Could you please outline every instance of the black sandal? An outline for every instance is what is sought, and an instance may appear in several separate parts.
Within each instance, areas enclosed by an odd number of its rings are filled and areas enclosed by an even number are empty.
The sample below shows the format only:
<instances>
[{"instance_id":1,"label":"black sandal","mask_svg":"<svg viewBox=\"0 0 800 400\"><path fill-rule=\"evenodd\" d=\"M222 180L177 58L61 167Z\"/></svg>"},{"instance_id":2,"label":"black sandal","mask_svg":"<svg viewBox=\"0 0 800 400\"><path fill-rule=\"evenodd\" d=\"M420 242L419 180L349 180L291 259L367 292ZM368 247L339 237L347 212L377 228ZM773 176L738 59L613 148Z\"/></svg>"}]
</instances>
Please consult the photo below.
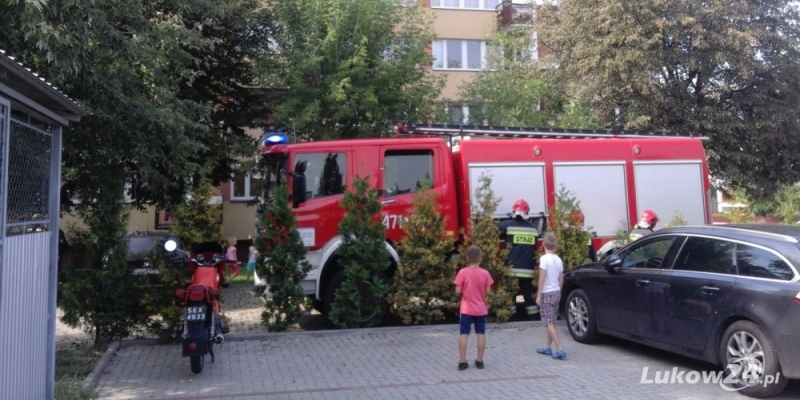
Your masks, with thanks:
<instances>
[{"instance_id":1,"label":"black sandal","mask_svg":"<svg viewBox=\"0 0 800 400\"><path fill-rule=\"evenodd\" d=\"M480 361L476 360L475 363L475 367L479 369L483 369L484 368L484 364L483 361Z\"/></svg>"},{"instance_id":2,"label":"black sandal","mask_svg":"<svg viewBox=\"0 0 800 400\"><path fill-rule=\"evenodd\" d=\"M462 371L468 368L468 363L466 362L460 362L458 365L458 370L461 371Z\"/></svg>"}]
</instances>

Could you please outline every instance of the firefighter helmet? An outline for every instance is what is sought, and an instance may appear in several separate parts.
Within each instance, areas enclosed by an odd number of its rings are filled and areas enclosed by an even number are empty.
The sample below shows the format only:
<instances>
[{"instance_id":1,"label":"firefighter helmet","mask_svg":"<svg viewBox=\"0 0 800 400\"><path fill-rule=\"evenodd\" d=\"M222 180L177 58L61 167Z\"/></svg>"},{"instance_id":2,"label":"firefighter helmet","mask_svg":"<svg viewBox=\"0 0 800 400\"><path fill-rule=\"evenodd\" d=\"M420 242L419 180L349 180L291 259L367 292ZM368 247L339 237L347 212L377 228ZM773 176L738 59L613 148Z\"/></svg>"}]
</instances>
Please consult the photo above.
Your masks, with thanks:
<instances>
[{"instance_id":1,"label":"firefighter helmet","mask_svg":"<svg viewBox=\"0 0 800 400\"><path fill-rule=\"evenodd\" d=\"M659 221L657 214L653 211L648 209L643 211L640 216L639 222L639 226L645 228L645 229L649 228L650 229L654 228Z\"/></svg>"},{"instance_id":2,"label":"firefighter helmet","mask_svg":"<svg viewBox=\"0 0 800 400\"><path fill-rule=\"evenodd\" d=\"M529 204L525 200L521 199L515 202L512 207L512 217L521 217L527 219L530 211Z\"/></svg>"}]
</instances>

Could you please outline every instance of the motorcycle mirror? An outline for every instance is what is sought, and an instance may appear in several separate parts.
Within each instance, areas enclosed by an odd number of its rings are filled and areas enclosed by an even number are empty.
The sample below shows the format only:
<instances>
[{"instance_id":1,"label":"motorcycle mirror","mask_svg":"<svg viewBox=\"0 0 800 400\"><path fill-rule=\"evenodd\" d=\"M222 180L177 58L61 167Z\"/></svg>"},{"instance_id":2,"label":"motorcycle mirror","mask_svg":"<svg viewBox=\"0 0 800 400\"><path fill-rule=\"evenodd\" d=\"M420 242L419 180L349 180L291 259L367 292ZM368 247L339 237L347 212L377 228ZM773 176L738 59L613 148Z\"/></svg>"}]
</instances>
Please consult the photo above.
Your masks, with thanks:
<instances>
[{"instance_id":1,"label":"motorcycle mirror","mask_svg":"<svg viewBox=\"0 0 800 400\"><path fill-rule=\"evenodd\" d=\"M165 250L169 252L175 251L177 249L177 245L176 241L169 239L171 240L167 240L164 245Z\"/></svg>"}]
</instances>

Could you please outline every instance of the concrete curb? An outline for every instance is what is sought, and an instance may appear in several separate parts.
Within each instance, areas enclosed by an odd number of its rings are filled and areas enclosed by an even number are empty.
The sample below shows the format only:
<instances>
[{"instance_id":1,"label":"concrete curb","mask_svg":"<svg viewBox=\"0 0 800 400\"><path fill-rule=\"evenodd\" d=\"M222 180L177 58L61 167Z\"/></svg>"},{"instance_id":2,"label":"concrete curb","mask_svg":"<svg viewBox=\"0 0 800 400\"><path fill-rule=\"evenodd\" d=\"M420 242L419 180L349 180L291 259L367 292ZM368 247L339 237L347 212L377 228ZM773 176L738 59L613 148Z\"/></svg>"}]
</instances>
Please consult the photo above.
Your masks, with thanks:
<instances>
[{"instance_id":1,"label":"concrete curb","mask_svg":"<svg viewBox=\"0 0 800 400\"><path fill-rule=\"evenodd\" d=\"M86 388L94 387L106 368L116 352L121 345L121 341L114 341L107 349L101 358L95 366L89 375L84 379L83 387Z\"/></svg>"},{"instance_id":2,"label":"concrete curb","mask_svg":"<svg viewBox=\"0 0 800 400\"><path fill-rule=\"evenodd\" d=\"M372 328L343 329L308 331L265 333L241 334L230 334L225 336L225 342L237 342L253 340L271 340L331 336L351 336L381 334L403 332L450 331L456 331L459 324L439 324L435 325L420 325ZM540 321L515 321L517 322L493 323L486 323L487 330L492 329L515 329L531 327L541 327ZM156 339L127 339L124 344L128 346L155 345L161 343ZM563 320L556 321L557 326L566 325Z\"/></svg>"}]
</instances>

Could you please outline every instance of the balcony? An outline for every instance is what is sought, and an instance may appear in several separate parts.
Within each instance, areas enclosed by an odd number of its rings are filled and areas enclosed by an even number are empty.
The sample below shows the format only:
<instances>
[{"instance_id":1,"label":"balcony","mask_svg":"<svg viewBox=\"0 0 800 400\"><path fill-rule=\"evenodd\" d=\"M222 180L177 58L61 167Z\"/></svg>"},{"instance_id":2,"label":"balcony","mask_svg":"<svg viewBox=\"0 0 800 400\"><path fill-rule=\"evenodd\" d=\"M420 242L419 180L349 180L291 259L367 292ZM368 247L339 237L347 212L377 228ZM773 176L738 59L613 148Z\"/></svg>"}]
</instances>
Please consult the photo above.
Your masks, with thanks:
<instances>
[{"instance_id":1,"label":"balcony","mask_svg":"<svg viewBox=\"0 0 800 400\"><path fill-rule=\"evenodd\" d=\"M512 0L503 0L496 8L499 26L503 29L520 26L530 26L532 25L535 12L533 1L530 1L523 4L516 3Z\"/></svg>"}]
</instances>

